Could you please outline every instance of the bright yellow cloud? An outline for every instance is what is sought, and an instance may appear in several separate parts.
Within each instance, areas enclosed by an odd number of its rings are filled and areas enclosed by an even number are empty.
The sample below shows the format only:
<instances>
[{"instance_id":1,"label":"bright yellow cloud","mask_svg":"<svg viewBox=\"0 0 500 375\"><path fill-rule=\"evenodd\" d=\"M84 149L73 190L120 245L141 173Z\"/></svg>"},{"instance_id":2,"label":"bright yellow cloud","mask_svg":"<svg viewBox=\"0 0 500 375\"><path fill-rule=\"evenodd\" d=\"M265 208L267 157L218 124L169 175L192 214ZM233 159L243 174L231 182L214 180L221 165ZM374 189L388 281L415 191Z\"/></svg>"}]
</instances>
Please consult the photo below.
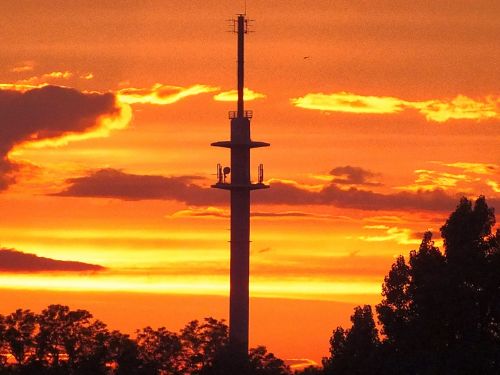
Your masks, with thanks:
<instances>
[{"instance_id":1,"label":"bright yellow cloud","mask_svg":"<svg viewBox=\"0 0 500 375\"><path fill-rule=\"evenodd\" d=\"M456 187L459 182L472 182L476 180L464 174L455 174L422 169L414 171L417 176L415 181L416 182L410 185L400 186L395 189L411 191L434 190L439 189L445 190Z\"/></svg>"},{"instance_id":2,"label":"bright yellow cloud","mask_svg":"<svg viewBox=\"0 0 500 375\"><path fill-rule=\"evenodd\" d=\"M390 227L383 225L369 225L364 227L365 229L376 230L383 230L384 234L377 235L359 236L358 239L363 241L370 242L377 242L394 241L399 244L408 245L415 244L419 244L422 240L412 238L412 231L406 228Z\"/></svg>"},{"instance_id":3,"label":"bright yellow cloud","mask_svg":"<svg viewBox=\"0 0 500 375\"><path fill-rule=\"evenodd\" d=\"M142 104L165 105L172 104L187 97L212 92L219 90L217 87L213 87L206 85L198 84L187 87L164 85L157 83L150 88L125 88L118 91L117 96L121 103L132 104Z\"/></svg>"},{"instance_id":4,"label":"bright yellow cloud","mask_svg":"<svg viewBox=\"0 0 500 375\"><path fill-rule=\"evenodd\" d=\"M35 76L24 79L17 82L18 84L25 85L35 85L46 84L51 81L56 80L67 80L73 77L73 73L66 71L55 71L47 73L40 76Z\"/></svg>"},{"instance_id":5,"label":"bright yellow cloud","mask_svg":"<svg viewBox=\"0 0 500 375\"><path fill-rule=\"evenodd\" d=\"M488 97L483 101L477 101L471 98L461 95L459 95L449 102L437 100L433 100L421 103L417 102L411 104L411 106L419 110L426 118L428 120L439 122L445 122L451 119L467 119L480 121L499 117L499 100Z\"/></svg>"},{"instance_id":6,"label":"bright yellow cloud","mask_svg":"<svg viewBox=\"0 0 500 375\"><path fill-rule=\"evenodd\" d=\"M441 164L450 167L461 169L467 172L478 174L482 174L489 175L495 174L500 168L498 165L485 163L476 163L464 162L444 163L436 162L437 164Z\"/></svg>"},{"instance_id":7,"label":"bright yellow cloud","mask_svg":"<svg viewBox=\"0 0 500 375\"><path fill-rule=\"evenodd\" d=\"M499 110L500 99L489 96L480 101L468 97L463 95L459 95L451 100L431 100L418 102L414 102L392 97L365 96L347 92L341 92L332 94L316 93L309 93L302 97L291 99L292 104L301 108L325 111L350 113L365 114L391 114L400 112L406 109L415 109L424 116L428 121L441 122L445 122L452 119L465 119L478 121L496 118L500 118L500 108Z\"/></svg>"},{"instance_id":8,"label":"bright yellow cloud","mask_svg":"<svg viewBox=\"0 0 500 375\"><path fill-rule=\"evenodd\" d=\"M311 93L299 98L291 99L292 103L298 107L308 109L313 109L325 111L353 113L360 113L381 114L394 113L402 111L405 102L399 99L391 97L364 96L346 92L333 93L335 94Z\"/></svg>"},{"instance_id":9,"label":"bright yellow cloud","mask_svg":"<svg viewBox=\"0 0 500 375\"><path fill-rule=\"evenodd\" d=\"M500 193L500 184L498 182L491 180L487 180L487 185L490 186L493 191L497 193Z\"/></svg>"},{"instance_id":10,"label":"bright yellow cloud","mask_svg":"<svg viewBox=\"0 0 500 375\"><path fill-rule=\"evenodd\" d=\"M238 95L237 90L229 90L231 91L227 91L216 94L213 98L217 101L237 101L237 97ZM248 101L265 98L266 96L265 94L259 93L247 88L244 88L244 101Z\"/></svg>"}]
</instances>

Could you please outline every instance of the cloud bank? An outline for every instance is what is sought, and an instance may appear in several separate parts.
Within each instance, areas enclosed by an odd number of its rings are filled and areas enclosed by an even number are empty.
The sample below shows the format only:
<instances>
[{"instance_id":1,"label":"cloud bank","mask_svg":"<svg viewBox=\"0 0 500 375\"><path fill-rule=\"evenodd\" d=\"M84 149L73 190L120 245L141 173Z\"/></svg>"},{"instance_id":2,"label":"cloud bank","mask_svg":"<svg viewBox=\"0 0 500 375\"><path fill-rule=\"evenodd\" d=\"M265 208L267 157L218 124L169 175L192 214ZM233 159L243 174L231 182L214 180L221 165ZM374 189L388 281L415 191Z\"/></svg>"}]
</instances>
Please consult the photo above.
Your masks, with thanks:
<instances>
[{"instance_id":1,"label":"cloud bank","mask_svg":"<svg viewBox=\"0 0 500 375\"><path fill-rule=\"evenodd\" d=\"M213 206L228 205L229 199L226 192L200 185L201 177L189 176L166 177L162 176L130 174L116 169L102 169L92 172L86 176L69 179L67 188L60 192L52 195L70 197L85 197L112 198L124 200L173 200L185 203L190 206ZM392 193L381 193L352 186L346 189L333 182L325 185L319 190L309 190L297 184L275 180L271 189L255 193L251 199L258 204L283 205L330 205L342 208L351 208L363 210L385 210L389 211L410 210L416 210L446 212L456 206L459 197L448 193L441 189L412 191L400 191ZM211 212L199 212L200 216L207 215L216 216L224 215L224 212L211 210ZM498 205L496 199L489 199L492 206Z\"/></svg>"},{"instance_id":2,"label":"cloud bank","mask_svg":"<svg viewBox=\"0 0 500 375\"><path fill-rule=\"evenodd\" d=\"M47 85L42 87L18 89L6 89L0 90L0 190L6 189L15 179L16 164L8 158L9 153L17 146L24 144L31 144L40 146L64 144L69 141L107 135L110 130L126 127L131 115L126 108L118 105L113 94L109 93L88 93L65 87Z\"/></svg>"},{"instance_id":3,"label":"cloud bank","mask_svg":"<svg viewBox=\"0 0 500 375\"><path fill-rule=\"evenodd\" d=\"M103 271L105 268L99 265L73 261L62 261L44 257L40 257L36 255L22 252L12 249L8 249L0 248L0 272L39 272L62 271L72 272L95 271Z\"/></svg>"}]
</instances>

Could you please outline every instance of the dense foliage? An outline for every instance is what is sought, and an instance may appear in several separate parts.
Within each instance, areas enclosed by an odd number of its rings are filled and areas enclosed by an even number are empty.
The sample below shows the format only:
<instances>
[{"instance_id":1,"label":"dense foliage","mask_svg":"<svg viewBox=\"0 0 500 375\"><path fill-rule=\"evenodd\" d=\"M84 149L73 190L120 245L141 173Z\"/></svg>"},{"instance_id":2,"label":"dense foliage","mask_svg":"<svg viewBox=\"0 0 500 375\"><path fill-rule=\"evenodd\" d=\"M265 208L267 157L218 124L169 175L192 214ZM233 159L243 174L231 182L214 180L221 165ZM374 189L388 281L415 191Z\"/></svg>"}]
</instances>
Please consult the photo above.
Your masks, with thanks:
<instances>
[{"instance_id":1,"label":"dense foliage","mask_svg":"<svg viewBox=\"0 0 500 375\"><path fill-rule=\"evenodd\" d=\"M425 233L419 250L410 252L408 262L401 256L397 258L384 281L382 293L383 300L376 308L382 336L378 334L370 305L356 308L352 317L352 328L345 330L340 326L335 330L331 339L330 357L324 359L324 374L500 374L500 231L492 233L495 222L494 210L488 207L484 197L480 197L473 203L464 197L441 229L441 235L444 241L444 253L434 246L431 232Z\"/></svg>"},{"instance_id":2,"label":"dense foliage","mask_svg":"<svg viewBox=\"0 0 500 375\"><path fill-rule=\"evenodd\" d=\"M82 310L71 311L67 306L51 305L39 314L20 309L7 316L0 316L0 374L70 374L163 375L197 375L224 374L224 370L231 367L231 360L224 355L228 337L228 327L224 322L208 317L203 322L191 321L178 333L169 331L163 327L156 329L148 327L137 331L134 338L116 331L109 331L104 323L94 319L88 311ZM290 373L286 365L263 347L251 349L247 373L258 375L286 375Z\"/></svg>"}]
</instances>

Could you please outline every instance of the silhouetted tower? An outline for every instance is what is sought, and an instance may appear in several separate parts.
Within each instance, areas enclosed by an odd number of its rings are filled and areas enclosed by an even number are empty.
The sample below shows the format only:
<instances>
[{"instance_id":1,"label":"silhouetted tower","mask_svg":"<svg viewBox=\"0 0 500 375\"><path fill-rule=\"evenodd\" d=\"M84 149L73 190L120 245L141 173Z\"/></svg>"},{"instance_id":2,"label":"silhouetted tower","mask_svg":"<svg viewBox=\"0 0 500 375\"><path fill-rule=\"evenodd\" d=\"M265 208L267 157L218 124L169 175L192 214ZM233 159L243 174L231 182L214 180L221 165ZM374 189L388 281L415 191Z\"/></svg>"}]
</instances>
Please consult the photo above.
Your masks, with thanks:
<instances>
[{"instance_id":1,"label":"silhouetted tower","mask_svg":"<svg viewBox=\"0 0 500 375\"><path fill-rule=\"evenodd\" d=\"M263 183L264 176L262 163L258 167L258 182L252 184L250 174L250 148L270 146L270 143L252 141L250 137L250 122L253 112L244 110L244 38L248 30L248 21L245 15L240 14L234 22L234 30L238 36L238 94L237 111L230 111L229 115L231 130L231 140L212 143L211 146L230 148L231 154L231 167L222 168L220 163L217 167L218 182L211 187L230 190L231 208L230 268L230 302L229 343L232 354L241 358L247 358L248 352L249 312L249 252L250 230L250 191L270 187ZM230 182L226 179L229 174L231 175Z\"/></svg>"}]
</instances>

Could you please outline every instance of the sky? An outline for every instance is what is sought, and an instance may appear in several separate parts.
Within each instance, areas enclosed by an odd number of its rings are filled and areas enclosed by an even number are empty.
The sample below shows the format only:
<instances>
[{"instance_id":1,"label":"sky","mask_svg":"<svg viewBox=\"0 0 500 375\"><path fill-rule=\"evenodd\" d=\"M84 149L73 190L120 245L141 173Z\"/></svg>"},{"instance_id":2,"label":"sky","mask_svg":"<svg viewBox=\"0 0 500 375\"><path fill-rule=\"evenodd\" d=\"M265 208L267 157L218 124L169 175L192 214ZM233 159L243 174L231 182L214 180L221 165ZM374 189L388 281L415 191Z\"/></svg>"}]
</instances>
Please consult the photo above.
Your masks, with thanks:
<instances>
[{"instance_id":1,"label":"sky","mask_svg":"<svg viewBox=\"0 0 500 375\"><path fill-rule=\"evenodd\" d=\"M228 150L210 147L210 143L229 138L228 111L235 109L236 39L227 20L244 11L244 1L47 1L1 1L0 52L0 291L0 314L21 307L37 310L55 302L88 309L111 326L129 332L152 323L176 330L190 320L211 316L227 319L229 248L228 193L209 188L216 179L216 164L229 165ZM257 165L263 162L269 190L252 192L251 296L251 345L263 344L283 358L319 362L328 352L328 339L336 325L347 325L353 305L379 302L382 282L396 256L417 248L424 231L432 230L436 244L442 248L439 229L462 195L472 199L484 194L490 206L500 207L500 94L498 86L500 79L500 4L496 1L247 1L247 14L252 21L246 43L246 108L253 110L252 139L271 143L271 147L252 151L253 179L257 178Z\"/></svg>"}]
</instances>

